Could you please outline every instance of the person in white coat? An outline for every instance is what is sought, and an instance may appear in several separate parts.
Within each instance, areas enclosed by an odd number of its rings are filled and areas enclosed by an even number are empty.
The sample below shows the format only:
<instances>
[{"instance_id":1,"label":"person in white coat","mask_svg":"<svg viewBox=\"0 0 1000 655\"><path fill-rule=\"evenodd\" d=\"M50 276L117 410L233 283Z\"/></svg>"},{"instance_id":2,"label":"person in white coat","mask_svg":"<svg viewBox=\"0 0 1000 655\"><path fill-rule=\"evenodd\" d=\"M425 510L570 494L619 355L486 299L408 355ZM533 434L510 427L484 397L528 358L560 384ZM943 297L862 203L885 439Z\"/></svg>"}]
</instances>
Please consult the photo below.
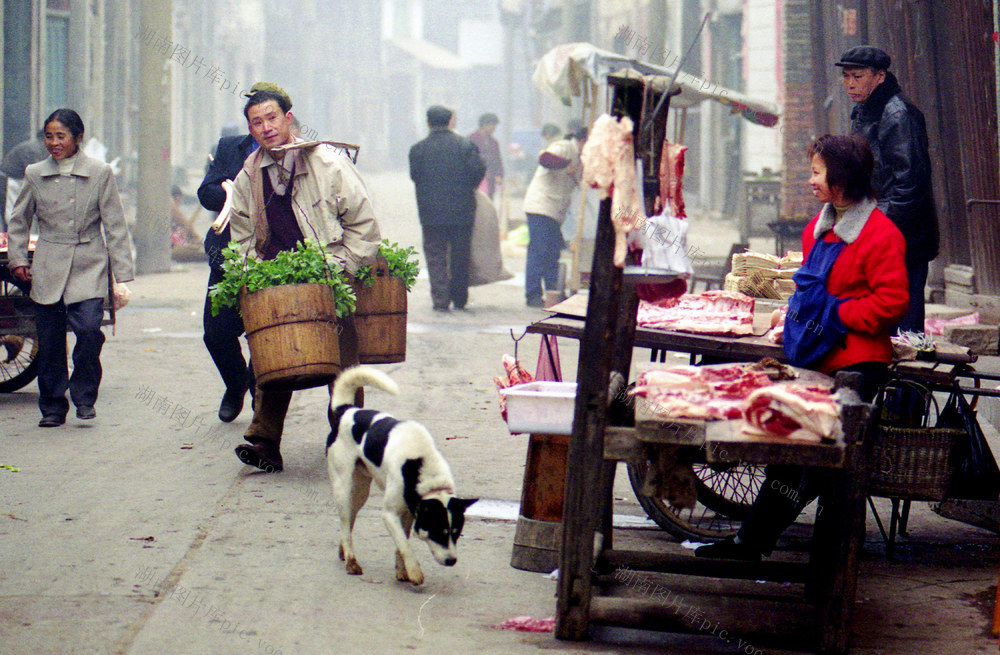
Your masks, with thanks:
<instances>
[{"instance_id":1,"label":"person in white coat","mask_svg":"<svg viewBox=\"0 0 1000 655\"><path fill-rule=\"evenodd\" d=\"M49 157L26 168L25 180L9 220L9 268L16 279L31 283L30 297L36 304L38 346L40 427L55 427L63 424L69 407L65 394L68 387L78 418L88 420L96 417L95 405L102 374L100 355L105 338L101 328L104 304L109 294L109 266L118 284L133 280L134 270L130 238L111 166L87 156L80 148L85 128L79 115L72 109L57 109L44 122L44 138ZM67 324L75 332L76 342L73 352L74 370L71 378L68 374L66 339ZM29 260L28 243L32 229L39 234L33 260Z\"/></svg>"}]
</instances>

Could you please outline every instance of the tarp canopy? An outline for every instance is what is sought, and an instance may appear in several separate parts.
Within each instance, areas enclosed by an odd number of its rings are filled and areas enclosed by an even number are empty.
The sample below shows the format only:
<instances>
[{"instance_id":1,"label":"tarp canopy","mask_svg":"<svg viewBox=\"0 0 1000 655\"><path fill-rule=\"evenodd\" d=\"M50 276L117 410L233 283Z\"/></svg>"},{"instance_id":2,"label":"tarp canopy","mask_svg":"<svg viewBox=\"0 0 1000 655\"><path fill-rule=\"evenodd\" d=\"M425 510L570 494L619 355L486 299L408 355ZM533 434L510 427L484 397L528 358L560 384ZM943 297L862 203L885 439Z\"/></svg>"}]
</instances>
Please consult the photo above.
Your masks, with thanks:
<instances>
[{"instance_id":1,"label":"tarp canopy","mask_svg":"<svg viewBox=\"0 0 1000 655\"><path fill-rule=\"evenodd\" d=\"M544 55L536 66L532 79L537 88L554 96L568 105L572 96L582 96L582 83L602 84L610 73L624 77L639 77L662 92L676 72L676 68L661 67L596 47L587 43L571 43L557 46ZM753 123L772 128L779 121L780 111L774 103L757 100L681 71L677 76L673 88L681 92L670 99L671 107L690 107L707 100L720 102Z\"/></svg>"}]
</instances>

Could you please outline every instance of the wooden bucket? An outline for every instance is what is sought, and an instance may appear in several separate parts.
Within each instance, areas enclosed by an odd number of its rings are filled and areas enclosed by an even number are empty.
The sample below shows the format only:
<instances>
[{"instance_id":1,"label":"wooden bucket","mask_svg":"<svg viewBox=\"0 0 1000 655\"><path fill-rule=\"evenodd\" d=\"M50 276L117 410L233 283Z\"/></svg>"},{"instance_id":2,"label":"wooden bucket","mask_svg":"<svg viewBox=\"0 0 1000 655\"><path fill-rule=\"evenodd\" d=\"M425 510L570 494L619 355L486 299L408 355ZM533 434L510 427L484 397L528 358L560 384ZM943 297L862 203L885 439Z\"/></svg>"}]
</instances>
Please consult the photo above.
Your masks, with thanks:
<instances>
[{"instance_id":1,"label":"wooden bucket","mask_svg":"<svg viewBox=\"0 0 1000 655\"><path fill-rule=\"evenodd\" d=\"M250 349L257 386L269 390L296 390L326 385L335 378L341 368L338 327L335 302L332 288L327 284L315 283L276 286L253 293L241 292L240 307Z\"/></svg>"},{"instance_id":2,"label":"wooden bucket","mask_svg":"<svg viewBox=\"0 0 1000 655\"><path fill-rule=\"evenodd\" d=\"M548 573L558 568L561 548L564 493L567 466L569 435L530 434L523 483L520 513L516 524L511 562L512 567L522 570Z\"/></svg>"},{"instance_id":3,"label":"wooden bucket","mask_svg":"<svg viewBox=\"0 0 1000 655\"><path fill-rule=\"evenodd\" d=\"M355 323L358 335L358 356L360 364L375 364L405 362L407 309L407 293L403 280L389 275L387 261L380 256L373 267L372 276L375 284L367 285L355 282L354 288L357 298L355 313Z\"/></svg>"}]
</instances>

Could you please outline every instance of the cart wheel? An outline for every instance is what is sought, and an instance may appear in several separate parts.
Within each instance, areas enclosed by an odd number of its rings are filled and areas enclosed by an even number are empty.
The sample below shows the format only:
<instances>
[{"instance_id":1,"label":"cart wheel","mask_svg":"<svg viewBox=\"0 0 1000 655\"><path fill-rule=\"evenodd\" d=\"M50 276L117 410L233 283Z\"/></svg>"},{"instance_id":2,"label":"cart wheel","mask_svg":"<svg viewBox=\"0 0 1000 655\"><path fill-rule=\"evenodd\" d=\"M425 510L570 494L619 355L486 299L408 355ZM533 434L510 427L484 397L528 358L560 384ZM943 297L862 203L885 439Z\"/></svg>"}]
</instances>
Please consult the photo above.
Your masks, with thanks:
<instances>
[{"instance_id":1,"label":"cart wheel","mask_svg":"<svg viewBox=\"0 0 1000 655\"><path fill-rule=\"evenodd\" d=\"M735 533L758 492L765 475L764 467L750 464L714 465L698 463L692 465L697 478L697 501L694 508L688 509L675 508L665 500L643 495L640 491L645 476L647 463L641 465L628 464L629 480L640 504L654 522L677 538L708 542L718 541Z\"/></svg>"},{"instance_id":2,"label":"cart wheel","mask_svg":"<svg viewBox=\"0 0 1000 655\"><path fill-rule=\"evenodd\" d=\"M37 375L37 365L38 341L36 335L0 335L0 393L10 393L22 388L34 380Z\"/></svg>"}]
</instances>

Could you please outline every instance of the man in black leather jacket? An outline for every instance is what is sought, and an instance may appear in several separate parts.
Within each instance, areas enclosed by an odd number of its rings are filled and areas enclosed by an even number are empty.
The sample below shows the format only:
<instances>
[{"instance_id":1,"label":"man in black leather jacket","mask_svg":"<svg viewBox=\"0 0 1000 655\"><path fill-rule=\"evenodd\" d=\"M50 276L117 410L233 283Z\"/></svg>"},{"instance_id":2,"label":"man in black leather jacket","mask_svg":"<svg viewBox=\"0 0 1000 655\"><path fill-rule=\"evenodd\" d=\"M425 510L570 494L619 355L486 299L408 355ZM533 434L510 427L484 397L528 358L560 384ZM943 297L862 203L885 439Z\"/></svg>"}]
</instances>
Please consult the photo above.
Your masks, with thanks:
<instances>
[{"instance_id":1,"label":"man in black leather jacket","mask_svg":"<svg viewBox=\"0 0 1000 655\"><path fill-rule=\"evenodd\" d=\"M252 385L252 374L244 357L239 339L244 331L241 317L237 308L223 308L217 316L212 316L210 300L207 295L203 313L204 342L225 384L226 388L218 413L220 420L230 422L236 418L242 410L246 392ZM221 182L234 179L241 169L246 158L256 148L256 140L248 134L240 136L223 136L216 146L215 154L197 193L202 206L211 211L219 212L225 203L226 195ZM230 242L230 229L228 225L217 235L210 227L204 241L204 247L209 259L210 271L208 283L209 287L221 281L223 276L222 268L223 258L222 251Z\"/></svg>"},{"instance_id":2,"label":"man in black leather jacket","mask_svg":"<svg viewBox=\"0 0 1000 655\"><path fill-rule=\"evenodd\" d=\"M923 115L902 93L896 77L888 69L892 60L886 52L871 46L859 46L847 50L835 65L842 67L845 89L856 105L851 113L852 131L865 137L871 146L875 160L873 184L877 194L878 207L898 226L906 241L906 267L909 280L910 303L908 311L894 331L924 332L924 294L929 262L937 256L939 244L939 232L931 185L931 172L927 133Z\"/></svg>"}]
</instances>

